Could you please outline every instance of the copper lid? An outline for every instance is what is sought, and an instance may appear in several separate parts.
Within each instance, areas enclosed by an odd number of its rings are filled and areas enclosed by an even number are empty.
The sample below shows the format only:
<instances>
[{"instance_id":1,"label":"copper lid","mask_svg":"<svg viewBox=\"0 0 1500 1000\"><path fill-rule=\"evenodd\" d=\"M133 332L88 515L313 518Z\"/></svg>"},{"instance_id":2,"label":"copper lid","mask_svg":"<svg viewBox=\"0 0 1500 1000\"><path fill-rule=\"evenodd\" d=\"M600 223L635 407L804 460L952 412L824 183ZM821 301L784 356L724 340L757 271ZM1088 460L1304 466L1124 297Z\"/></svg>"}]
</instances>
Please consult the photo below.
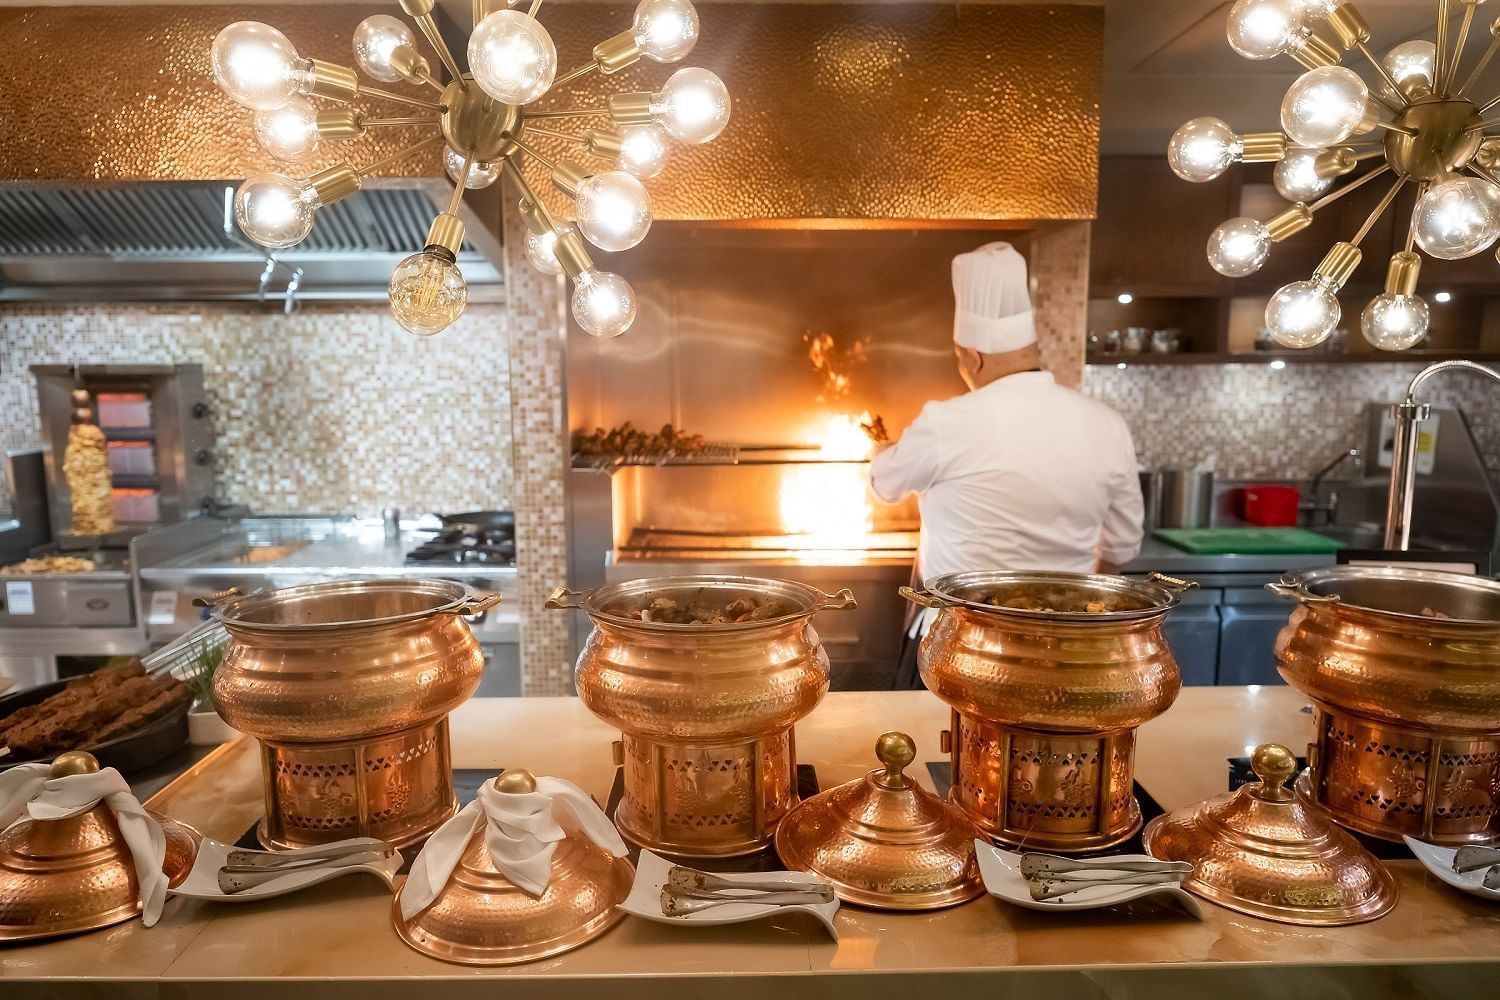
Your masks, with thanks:
<instances>
[{"instance_id":1,"label":"copper lid","mask_svg":"<svg viewBox=\"0 0 1500 1000\"><path fill-rule=\"evenodd\" d=\"M393 899L392 912L396 933L416 951L444 961L470 965L505 965L537 960L580 946L612 927L626 915L616 906L627 897L635 872L628 859L615 857L583 836L570 835L558 844L551 861L551 877L544 894L535 898L500 873L487 854L482 826L474 835L448 881L434 902L408 921L401 916L401 888ZM501 791L528 792L537 790L534 777L524 770L509 770L494 780Z\"/></svg>"},{"instance_id":2,"label":"copper lid","mask_svg":"<svg viewBox=\"0 0 1500 1000\"><path fill-rule=\"evenodd\" d=\"M122 838L111 808L102 803L79 815L52 821L24 820L0 835L0 941L30 940L98 929L128 920L140 913L139 887L132 856ZM200 837L187 826L157 816L167 840L163 870L173 887L181 882L191 869ZM52 777L95 772L100 768L92 754L72 752L57 756L52 767Z\"/></svg>"},{"instance_id":3,"label":"copper lid","mask_svg":"<svg viewBox=\"0 0 1500 1000\"><path fill-rule=\"evenodd\" d=\"M979 832L961 811L923 789L903 771L915 758L915 742L906 734L888 731L876 741L876 755L884 767L804 801L783 819L776 832L775 845L782 862L792 869L810 871L831 882L837 895L846 902L883 909L914 910L941 908L974 898L984 892L973 844Z\"/></svg>"},{"instance_id":4,"label":"copper lid","mask_svg":"<svg viewBox=\"0 0 1500 1000\"><path fill-rule=\"evenodd\" d=\"M1327 814L1286 787L1296 768L1295 754L1284 746L1264 743L1255 750L1250 762L1260 781L1154 820L1144 830L1145 849L1158 859L1188 861L1195 871L1184 887L1228 909L1286 923L1327 926L1363 922L1384 915L1397 903L1397 885L1387 870L1352 836L1335 826Z\"/></svg>"}]
</instances>

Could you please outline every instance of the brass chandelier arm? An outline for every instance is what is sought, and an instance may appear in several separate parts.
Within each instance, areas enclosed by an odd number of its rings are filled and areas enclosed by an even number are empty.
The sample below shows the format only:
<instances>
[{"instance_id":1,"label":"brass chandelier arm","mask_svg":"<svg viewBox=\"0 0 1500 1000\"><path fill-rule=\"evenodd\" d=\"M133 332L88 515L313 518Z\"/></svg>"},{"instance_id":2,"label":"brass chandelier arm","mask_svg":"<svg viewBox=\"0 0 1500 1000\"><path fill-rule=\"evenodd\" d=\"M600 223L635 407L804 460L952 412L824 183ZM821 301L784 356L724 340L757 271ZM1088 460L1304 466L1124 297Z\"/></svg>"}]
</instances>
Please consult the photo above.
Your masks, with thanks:
<instances>
[{"instance_id":1,"label":"brass chandelier arm","mask_svg":"<svg viewBox=\"0 0 1500 1000\"><path fill-rule=\"evenodd\" d=\"M1407 181L1405 177L1398 177L1395 182L1388 190L1364 221L1350 241L1353 245L1358 246L1377 220L1381 217Z\"/></svg>"},{"instance_id":2,"label":"brass chandelier arm","mask_svg":"<svg viewBox=\"0 0 1500 1000\"><path fill-rule=\"evenodd\" d=\"M556 232L556 224L546 206L531 187L519 166L515 161L516 157L508 157L502 161L503 167L521 195L522 199L532 205L539 218L544 222L549 229Z\"/></svg>"},{"instance_id":3,"label":"brass chandelier arm","mask_svg":"<svg viewBox=\"0 0 1500 1000\"><path fill-rule=\"evenodd\" d=\"M1494 109L1495 107L1500 106L1500 95L1499 95L1477 108L1477 112L1482 115Z\"/></svg>"},{"instance_id":4,"label":"brass chandelier arm","mask_svg":"<svg viewBox=\"0 0 1500 1000\"><path fill-rule=\"evenodd\" d=\"M433 135L399 151L357 170L360 177L368 176L386 167L394 164L431 145L444 142L442 135Z\"/></svg>"},{"instance_id":5,"label":"brass chandelier arm","mask_svg":"<svg viewBox=\"0 0 1500 1000\"><path fill-rule=\"evenodd\" d=\"M413 20L461 89L466 91L468 87L463 74L441 34L432 15L436 0L400 0L401 7Z\"/></svg>"},{"instance_id":6,"label":"brass chandelier arm","mask_svg":"<svg viewBox=\"0 0 1500 1000\"><path fill-rule=\"evenodd\" d=\"M1482 120L1465 128L1463 134L1467 135L1476 132L1481 132L1500 123L1500 118L1492 119ZM1496 101L1500 101L1499 97Z\"/></svg>"},{"instance_id":7,"label":"brass chandelier arm","mask_svg":"<svg viewBox=\"0 0 1500 1000\"><path fill-rule=\"evenodd\" d=\"M524 129L526 134L532 134L565 142L582 145L585 141L582 136L559 132L535 126L528 126Z\"/></svg>"},{"instance_id":8,"label":"brass chandelier arm","mask_svg":"<svg viewBox=\"0 0 1500 1000\"><path fill-rule=\"evenodd\" d=\"M1393 77L1380 60L1371 51L1366 42L1361 40L1356 43L1356 48L1376 70L1400 102L1403 108L1409 105L1407 98ZM1387 104L1386 106L1394 111L1400 111ZM1381 103L1385 103L1382 99Z\"/></svg>"},{"instance_id":9,"label":"brass chandelier arm","mask_svg":"<svg viewBox=\"0 0 1500 1000\"><path fill-rule=\"evenodd\" d=\"M1444 93L1445 77L1444 71L1447 59L1448 47L1449 0L1439 0L1436 28L1435 49L1433 68L1433 91L1440 95Z\"/></svg>"},{"instance_id":10,"label":"brass chandelier arm","mask_svg":"<svg viewBox=\"0 0 1500 1000\"><path fill-rule=\"evenodd\" d=\"M1389 164L1385 164L1357 178L1346 185L1322 197L1309 205L1309 210L1315 212L1391 170Z\"/></svg>"},{"instance_id":11,"label":"brass chandelier arm","mask_svg":"<svg viewBox=\"0 0 1500 1000\"><path fill-rule=\"evenodd\" d=\"M1451 84L1456 77L1461 62L1462 54L1471 26L1477 4L1474 0L1464 0L1464 12L1454 48L1453 55L1444 78L1445 82Z\"/></svg>"},{"instance_id":12,"label":"brass chandelier arm","mask_svg":"<svg viewBox=\"0 0 1500 1000\"><path fill-rule=\"evenodd\" d=\"M1467 169L1476 175L1492 183L1500 184L1500 176L1491 170L1471 161L1466 166Z\"/></svg>"},{"instance_id":13,"label":"brass chandelier arm","mask_svg":"<svg viewBox=\"0 0 1500 1000\"><path fill-rule=\"evenodd\" d=\"M1500 50L1500 32L1492 33L1491 41L1467 78L1454 96L1461 97L1473 86Z\"/></svg>"},{"instance_id":14,"label":"brass chandelier arm","mask_svg":"<svg viewBox=\"0 0 1500 1000\"><path fill-rule=\"evenodd\" d=\"M597 70L600 66L596 60L591 60L557 76L552 84L554 89L572 82Z\"/></svg>"},{"instance_id":15,"label":"brass chandelier arm","mask_svg":"<svg viewBox=\"0 0 1500 1000\"><path fill-rule=\"evenodd\" d=\"M465 154L465 158L461 169L458 173L453 194L446 210L447 215L456 216L461 206L469 174L474 164L474 155L470 152Z\"/></svg>"},{"instance_id":16,"label":"brass chandelier arm","mask_svg":"<svg viewBox=\"0 0 1500 1000\"><path fill-rule=\"evenodd\" d=\"M550 170L557 170L557 163L543 154L533 146L525 142L519 138L513 137L512 140L520 150L531 156Z\"/></svg>"},{"instance_id":17,"label":"brass chandelier arm","mask_svg":"<svg viewBox=\"0 0 1500 1000\"><path fill-rule=\"evenodd\" d=\"M535 18L538 10L542 4L543 0L532 0L529 10L527 12L528 16Z\"/></svg>"},{"instance_id":18,"label":"brass chandelier arm","mask_svg":"<svg viewBox=\"0 0 1500 1000\"><path fill-rule=\"evenodd\" d=\"M361 123L366 127L394 127L420 125L437 125L439 121L438 117L422 116L411 116L409 117L399 117L364 119Z\"/></svg>"},{"instance_id":19,"label":"brass chandelier arm","mask_svg":"<svg viewBox=\"0 0 1500 1000\"><path fill-rule=\"evenodd\" d=\"M439 103L425 100L366 86L362 82L358 87L358 94L361 96L387 100L441 113L446 110L445 106Z\"/></svg>"},{"instance_id":20,"label":"brass chandelier arm","mask_svg":"<svg viewBox=\"0 0 1500 1000\"><path fill-rule=\"evenodd\" d=\"M1417 134L1416 130L1390 122L1376 121L1374 126L1411 137L1415 137Z\"/></svg>"},{"instance_id":21,"label":"brass chandelier arm","mask_svg":"<svg viewBox=\"0 0 1500 1000\"><path fill-rule=\"evenodd\" d=\"M610 110L606 107L598 108L576 109L565 109L535 112L527 110L524 114L525 119L554 119L608 115Z\"/></svg>"}]
</instances>

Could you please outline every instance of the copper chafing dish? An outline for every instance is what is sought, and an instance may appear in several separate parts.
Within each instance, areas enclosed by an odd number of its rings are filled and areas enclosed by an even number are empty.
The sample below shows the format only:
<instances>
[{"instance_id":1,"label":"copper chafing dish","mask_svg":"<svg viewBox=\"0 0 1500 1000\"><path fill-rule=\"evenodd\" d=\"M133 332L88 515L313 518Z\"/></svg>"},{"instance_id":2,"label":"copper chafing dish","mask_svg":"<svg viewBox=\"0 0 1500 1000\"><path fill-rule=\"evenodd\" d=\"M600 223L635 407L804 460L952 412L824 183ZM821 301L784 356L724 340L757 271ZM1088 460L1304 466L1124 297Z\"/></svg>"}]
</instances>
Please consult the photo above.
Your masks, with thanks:
<instances>
[{"instance_id":1,"label":"copper chafing dish","mask_svg":"<svg viewBox=\"0 0 1500 1000\"><path fill-rule=\"evenodd\" d=\"M21 941L48 938L103 928L135 918L141 911L140 890L131 853L122 838L112 810L102 801L90 810L64 819L45 821L24 819L0 834L0 941ZM201 837L188 826L157 816L167 843L163 869L172 887L181 883L191 870ZM52 777L98 771L98 763L89 753L75 752L60 755L52 766Z\"/></svg>"},{"instance_id":2,"label":"copper chafing dish","mask_svg":"<svg viewBox=\"0 0 1500 1000\"><path fill-rule=\"evenodd\" d=\"M1398 842L1404 834L1437 844L1460 845L1500 839L1500 581L1418 569L1344 566L1308 571L1269 588L1300 603L1275 643L1280 674L1317 706L1316 736L1309 749L1312 793L1339 823L1363 833Z\"/></svg>"},{"instance_id":3,"label":"copper chafing dish","mask_svg":"<svg viewBox=\"0 0 1500 1000\"><path fill-rule=\"evenodd\" d=\"M579 595L559 587L547 602L549 607L583 608L595 625L576 666L576 686L580 699L597 715L622 731L624 795L615 819L624 837L659 853L689 857L742 855L769 847L778 822L798 800L793 725L817 705L829 686L829 661L810 619L821 610L851 608L855 602L847 590L833 596L795 582L732 576L680 576L630 581ZM634 619L631 613L661 598L683 606L725 607L737 601L771 603L777 611L762 620L716 624L677 624Z\"/></svg>"},{"instance_id":4,"label":"copper chafing dish","mask_svg":"<svg viewBox=\"0 0 1500 1000\"><path fill-rule=\"evenodd\" d=\"M1192 807L1155 818L1145 829L1143 841L1148 852L1159 859L1192 863L1193 875L1182 884L1186 889L1226 908L1285 923L1322 926L1350 924L1375 919L1394 908L1399 890L1392 876L1354 837L1335 826L1324 811L1286 787L1297 767L1294 753L1281 745L1263 744L1252 753L1251 764L1260 780Z\"/></svg>"},{"instance_id":5,"label":"copper chafing dish","mask_svg":"<svg viewBox=\"0 0 1500 1000\"><path fill-rule=\"evenodd\" d=\"M938 613L919 650L919 671L928 688L954 709L950 745L954 778L950 796L990 838L1009 845L1062 852L1097 850L1128 840L1143 822L1133 793L1134 729L1165 711L1178 695L1181 675L1160 628L1166 615L1191 584L1154 574L1146 582L1115 576L1055 572L989 571L948 575L931 582L923 592L903 587L903 596Z\"/></svg>"},{"instance_id":6,"label":"copper chafing dish","mask_svg":"<svg viewBox=\"0 0 1500 1000\"><path fill-rule=\"evenodd\" d=\"M392 902L392 918L398 936L415 950L444 961L468 965L493 966L533 961L576 948L609 930L626 915L617 905L628 896L635 870L626 858L617 858L582 835L570 834L559 842L551 859L551 876L541 896L529 894L497 870L485 846L483 829L474 834L443 890L433 902L410 919L402 917L400 889ZM511 770L494 779L500 791L527 793L537 791L536 779L526 770Z\"/></svg>"},{"instance_id":7,"label":"copper chafing dish","mask_svg":"<svg viewBox=\"0 0 1500 1000\"><path fill-rule=\"evenodd\" d=\"M232 640L213 681L213 699L226 723L260 740L266 809L257 836L269 849L297 848L358 836L373 836L400 847L423 840L455 811L446 716L476 690L483 668L482 653L463 618L499 603L499 595L478 596L465 586L447 581L389 579L322 583L223 599L212 606Z\"/></svg>"},{"instance_id":8,"label":"copper chafing dish","mask_svg":"<svg viewBox=\"0 0 1500 1000\"><path fill-rule=\"evenodd\" d=\"M950 906L975 898L984 892L974 846L979 831L965 813L923 788L903 772L915 758L915 742L905 733L887 732L877 740L875 753L883 766L860 778L819 794L795 807L776 830L775 844L778 855L790 869L813 872L831 883L840 899L854 904L889 910L926 910Z\"/></svg>"}]
</instances>

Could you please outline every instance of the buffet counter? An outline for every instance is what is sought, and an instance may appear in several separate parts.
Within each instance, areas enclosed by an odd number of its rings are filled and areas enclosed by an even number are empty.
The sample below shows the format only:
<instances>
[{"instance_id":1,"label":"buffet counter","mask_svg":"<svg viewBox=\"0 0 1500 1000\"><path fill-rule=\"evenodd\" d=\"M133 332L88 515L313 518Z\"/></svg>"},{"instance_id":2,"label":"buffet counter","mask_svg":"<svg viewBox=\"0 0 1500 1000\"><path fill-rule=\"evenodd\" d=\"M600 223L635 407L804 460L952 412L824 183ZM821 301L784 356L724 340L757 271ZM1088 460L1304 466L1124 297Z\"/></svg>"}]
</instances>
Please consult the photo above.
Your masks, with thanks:
<instances>
[{"instance_id":1,"label":"buffet counter","mask_svg":"<svg viewBox=\"0 0 1500 1000\"><path fill-rule=\"evenodd\" d=\"M172 898L155 929L136 920L91 934L36 945L0 947L0 994L11 1000L35 997L192 997L212 985L215 998L409 998L421 996L535 998L741 996L903 998L954 989L987 996L1234 997L1493 997L1500 994L1500 907L1444 887L1413 861L1391 862L1402 895L1394 913L1372 923L1334 928L1300 928L1242 916L1205 902L1202 921L1168 909L1039 914L987 897L943 911L902 914L842 907L837 943L812 918L796 916L718 928L669 927L632 918L583 948L534 963L490 970L443 964L402 945L391 927L391 898L378 880L355 875L297 894L259 903L223 904ZM1168 810L1192 804L1226 788L1226 760L1269 740L1303 748L1312 732L1304 699L1288 687L1185 688L1174 707L1141 729L1136 778ZM572 779L603 802L610 786L612 732L575 699L472 699L451 715L453 766L494 771L509 766ZM927 692L832 693L797 728L798 759L815 765L824 789L866 772L878 732L897 728L917 738L919 761L939 760L937 733L949 725L948 709ZM215 838L234 841L262 814L258 753L245 738L221 748L151 799L148 805Z\"/></svg>"}]
</instances>

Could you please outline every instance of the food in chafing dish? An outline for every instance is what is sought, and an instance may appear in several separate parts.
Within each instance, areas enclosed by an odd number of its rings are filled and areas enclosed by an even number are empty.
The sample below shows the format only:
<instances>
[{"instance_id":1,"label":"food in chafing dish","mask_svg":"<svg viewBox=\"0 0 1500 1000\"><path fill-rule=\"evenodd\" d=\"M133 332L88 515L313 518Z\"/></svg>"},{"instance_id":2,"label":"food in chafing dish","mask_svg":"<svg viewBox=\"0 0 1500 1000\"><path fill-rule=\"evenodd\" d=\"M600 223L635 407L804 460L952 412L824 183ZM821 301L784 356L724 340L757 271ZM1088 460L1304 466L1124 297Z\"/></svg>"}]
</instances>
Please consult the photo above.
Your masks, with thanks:
<instances>
[{"instance_id":1,"label":"food in chafing dish","mask_svg":"<svg viewBox=\"0 0 1500 1000\"><path fill-rule=\"evenodd\" d=\"M1071 593L1062 589L1043 590L1039 589L1023 590L1001 590L982 595L979 599L981 603L1004 609L1054 613L1072 613L1103 614L1126 610L1139 610L1141 605L1119 598L1104 598L1097 594Z\"/></svg>"},{"instance_id":2,"label":"food in chafing dish","mask_svg":"<svg viewBox=\"0 0 1500 1000\"><path fill-rule=\"evenodd\" d=\"M70 681L64 689L35 705L24 707L0 719L0 746L4 746L11 761L45 757L64 751L95 746L129 732L186 705L192 698L190 687L171 675L148 675L138 661L123 667L107 667Z\"/></svg>"},{"instance_id":3,"label":"food in chafing dish","mask_svg":"<svg viewBox=\"0 0 1500 1000\"><path fill-rule=\"evenodd\" d=\"M714 607L695 601L685 605L672 597L656 596L643 606L631 608L623 605L608 609L612 614L650 623L713 625L763 621L779 618L791 612L791 607L784 602L760 597L740 597L720 606Z\"/></svg>"},{"instance_id":4,"label":"food in chafing dish","mask_svg":"<svg viewBox=\"0 0 1500 1000\"><path fill-rule=\"evenodd\" d=\"M112 489L104 432L95 424L75 424L70 427L64 458L63 467L70 494L73 532L80 535L107 534L116 530L111 501Z\"/></svg>"},{"instance_id":5,"label":"food in chafing dish","mask_svg":"<svg viewBox=\"0 0 1500 1000\"><path fill-rule=\"evenodd\" d=\"M89 559L71 556L50 555L28 559L21 562L0 568L0 576L93 572L97 568L95 563Z\"/></svg>"}]
</instances>

